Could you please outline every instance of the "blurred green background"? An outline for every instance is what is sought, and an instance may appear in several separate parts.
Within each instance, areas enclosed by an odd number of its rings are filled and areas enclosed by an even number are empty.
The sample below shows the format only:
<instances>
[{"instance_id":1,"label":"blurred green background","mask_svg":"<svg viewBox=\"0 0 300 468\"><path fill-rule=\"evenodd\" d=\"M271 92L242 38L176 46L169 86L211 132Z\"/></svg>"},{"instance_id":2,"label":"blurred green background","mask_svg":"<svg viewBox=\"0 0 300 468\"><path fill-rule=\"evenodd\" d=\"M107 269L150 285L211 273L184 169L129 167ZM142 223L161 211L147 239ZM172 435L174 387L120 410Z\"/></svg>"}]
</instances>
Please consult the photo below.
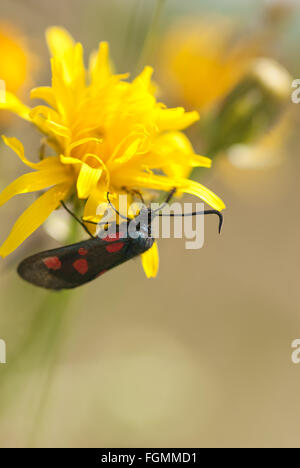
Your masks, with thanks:
<instances>
[{"instance_id":1,"label":"blurred green background","mask_svg":"<svg viewBox=\"0 0 300 468\"><path fill-rule=\"evenodd\" d=\"M186 251L183 240L159 240L160 272L156 279L147 281L138 260L125 264L75 293L63 319L58 338L55 334L57 324L54 307L40 307L48 293L32 287L17 277L16 266L20 259L39 249L58 245L42 228L11 256L0 264L0 337L7 342L7 365L0 365L0 446L5 447L93 447L300 447L299 422L300 367L291 363L291 342L300 336L299 242L300 222L298 214L300 164L299 146L300 105L294 116L295 128L282 165L261 170L240 170L220 164L205 176L204 182L227 203L223 235L217 236L215 219L206 220L204 248L199 251ZM102 40L108 40L117 71L124 72L134 69L156 2L133 0L51 0L1 0L0 17L15 24L27 35L31 50L40 59L35 83L48 84L50 77L48 54L44 39L44 28L54 24L66 27L85 46L86 56ZM161 34L175 19L190 13L222 12L233 15L246 24L258 22L266 1L168 0L161 16L159 27ZM297 9L280 34L273 56L286 66L294 78L300 78L299 43L300 17ZM39 139L28 124L16 119L5 133L22 139L28 156L34 159L39 147ZM1 208L1 241L7 235L14 221L34 196L21 196ZM8 148L1 145L0 170L1 189L24 170ZM136 9L136 23L128 38L128 26Z\"/></svg>"}]
</instances>

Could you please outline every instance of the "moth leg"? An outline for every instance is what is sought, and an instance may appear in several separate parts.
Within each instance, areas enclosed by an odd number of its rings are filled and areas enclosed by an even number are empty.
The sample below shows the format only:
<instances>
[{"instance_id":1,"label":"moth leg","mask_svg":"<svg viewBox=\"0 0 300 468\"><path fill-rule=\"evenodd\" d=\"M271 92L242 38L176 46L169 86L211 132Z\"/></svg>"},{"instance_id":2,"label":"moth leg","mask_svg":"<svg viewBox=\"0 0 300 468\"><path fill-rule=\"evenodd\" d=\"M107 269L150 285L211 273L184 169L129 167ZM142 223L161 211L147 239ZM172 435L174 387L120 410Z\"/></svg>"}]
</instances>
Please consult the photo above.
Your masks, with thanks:
<instances>
[{"instance_id":1,"label":"moth leg","mask_svg":"<svg viewBox=\"0 0 300 468\"><path fill-rule=\"evenodd\" d=\"M169 193L167 196L166 200L165 201L159 208L152 212L154 214L155 214L160 211L169 203L176 192L177 189L174 187Z\"/></svg>"},{"instance_id":2,"label":"moth leg","mask_svg":"<svg viewBox=\"0 0 300 468\"><path fill-rule=\"evenodd\" d=\"M169 192L169 195L168 193L167 197L165 201L165 204L168 204L170 202L177 190L175 187Z\"/></svg>"},{"instance_id":3,"label":"moth leg","mask_svg":"<svg viewBox=\"0 0 300 468\"><path fill-rule=\"evenodd\" d=\"M83 223L86 223L98 226L99 225L108 225L113 223L112 221L110 222L111 221L96 222L88 220L86 220L82 217L81 219Z\"/></svg>"},{"instance_id":4,"label":"moth leg","mask_svg":"<svg viewBox=\"0 0 300 468\"><path fill-rule=\"evenodd\" d=\"M91 238L96 238L93 235L81 220L68 208L64 202L65 201L62 201L60 202L64 209L79 223L88 234Z\"/></svg>"}]
</instances>

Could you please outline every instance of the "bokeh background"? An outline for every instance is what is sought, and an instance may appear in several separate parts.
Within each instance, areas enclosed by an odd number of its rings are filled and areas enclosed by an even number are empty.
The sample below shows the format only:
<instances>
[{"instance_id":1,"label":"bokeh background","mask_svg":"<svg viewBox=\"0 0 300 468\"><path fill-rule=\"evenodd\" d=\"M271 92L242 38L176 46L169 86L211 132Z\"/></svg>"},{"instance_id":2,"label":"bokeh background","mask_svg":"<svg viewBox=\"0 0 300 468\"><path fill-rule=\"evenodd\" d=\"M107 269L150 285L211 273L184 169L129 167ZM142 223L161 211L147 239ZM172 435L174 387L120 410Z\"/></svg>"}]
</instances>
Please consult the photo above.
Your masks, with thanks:
<instances>
[{"instance_id":1,"label":"bokeh background","mask_svg":"<svg viewBox=\"0 0 300 468\"><path fill-rule=\"evenodd\" d=\"M58 315L46 292L33 288L17 277L16 266L23 257L41 249L59 245L42 228L12 255L0 264L0 337L7 342L7 365L0 365L0 446L8 447L299 447L300 394L300 367L291 362L291 341L300 337L299 200L299 143L300 107L293 105L289 139L284 148L284 157L280 163L261 168L242 169L232 166L225 157L216 159L213 170L195 175L226 201L225 226L220 238L217 234L215 218L206 220L204 248L199 251L186 251L183 240L160 240L160 273L155 280L146 280L139 261L131 261L74 293L62 316ZM20 30L32 57L32 69L26 86L48 84L50 77L48 54L44 39L44 29L53 24L66 27L85 46L86 56L102 40L109 41L116 68L119 72L134 71L154 10L154 0L51 0L1 0L0 19ZM168 28L187 15L225 14L246 28L260 23L268 3L262 0L241 1L235 0L168 0L162 11L151 57L156 70L155 78L159 79L160 47ZM295 11L285 19L268 53L286 67L293 79L300 78L299 41L300 14L295 1ZM28 156L37 157L40 139L29 125L16 118L2 126L2 131L23 141ZM24 169L8 148L0 145L0 182L1 190ZM33 196L20 197L1 208L0 235L3 240L17 216L27 206ZM162 86L160 92L164 101L175 104L166 87ZM192 141L198 153L204 152L199 138Z\"/></svg>"}]
</instances>

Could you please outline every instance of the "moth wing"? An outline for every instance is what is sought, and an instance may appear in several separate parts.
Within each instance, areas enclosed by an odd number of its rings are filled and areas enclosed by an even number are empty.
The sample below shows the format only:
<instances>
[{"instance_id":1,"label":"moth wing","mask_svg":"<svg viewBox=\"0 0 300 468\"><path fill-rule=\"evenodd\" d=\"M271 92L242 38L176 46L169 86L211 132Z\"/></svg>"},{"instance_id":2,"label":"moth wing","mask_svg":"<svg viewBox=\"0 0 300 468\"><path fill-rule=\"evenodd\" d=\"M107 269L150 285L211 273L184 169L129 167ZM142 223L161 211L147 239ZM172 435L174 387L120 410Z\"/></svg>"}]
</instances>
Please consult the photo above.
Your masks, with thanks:
<instances>
[{"instance_id":1,"label":"moth wing","mask_svg":"<svg viewBox=\"0 0 300 468\"><path fill-rule=\"evenodd\" d=\"M96 238L71 245L38 253L23 260L18 267L18 274L25 280L37 286L52 290L71 289L89 282L113 268L136 256L133 249L129 249L133 239L127 238L108 242L105 240Z\"/></svg>"}]
</instances>

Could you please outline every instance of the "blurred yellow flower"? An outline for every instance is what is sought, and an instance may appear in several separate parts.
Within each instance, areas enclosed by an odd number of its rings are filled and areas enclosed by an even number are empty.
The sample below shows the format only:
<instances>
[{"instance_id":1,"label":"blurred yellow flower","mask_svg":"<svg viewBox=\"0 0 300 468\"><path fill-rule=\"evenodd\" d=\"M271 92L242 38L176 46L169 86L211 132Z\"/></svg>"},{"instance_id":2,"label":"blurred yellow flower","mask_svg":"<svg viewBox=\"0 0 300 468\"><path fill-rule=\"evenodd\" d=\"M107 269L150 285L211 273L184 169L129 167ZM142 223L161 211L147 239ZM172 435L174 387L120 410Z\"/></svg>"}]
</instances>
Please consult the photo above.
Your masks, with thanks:
<instances>
[{"instance_id":1,"label":"blurred yellow flower","mask_svg":"<svg viewBox=\"0 0 300 468\"><path fill-rule=\"evenodd\" d=\"M26 41L20 32L12 25L8 23L0 22L0 53L1 57L0 64L0 80L4 81L6 90L19 95L24 85L29 85L29 76L33 69L35 60L26 45ZM0 125L5 124L8 117L8 113L0 113Z\"/></svg>"},{"instance_id":2,"label":"blurred yellow flower","mask_svg":"<svg viewBox=\"0 0 300 468\"><path fill-rule=\"evenodd\" d=\"M200 110L206 110L225 97L235 86L247 71L252 61L260 51L260 39L253 37L247 38L238 36L239 30L237 23L227 17L217 17L185 18L172 26L163 41L159 60L164 80L170 92L178 98L182 99L186 106Z\"/></svg>"},{"instance_id":3,"label":"blurred yellow flower","mask_svg":"<svg viewBox=\"0 0 300 468\"><path fill-rule=\"evenodd\" d=\"M28 162L22 144L15 138L4 138L5 143L13 149L24 163L35 171L18 178L0 194L0 206L15 195L51 188L36 200L19 218L0 250L0 255L4 257L14 250L34 231L38 228L59 205L60 201L67 198L76 191L77 197L86 201L84 217L95 219L97 206L105 201L108 190L114 196L124 193L124 189L150 189L167 191L175 187L181 192L189 193L201 198L215 209L222 210L225 206L218 197L202 185L186 178L192 167L210 167L211 162L208 158L196 155L188 139L181 131L198 119L198 112L185 112L183 108L168 109L162 104L157 102L154 96L154 87L151 81L152 69L148 67L131 83L124 80L128 75L114 75L111 70L107 43L101 43L98 52L92 54L88 71L89 81L87 85L82 45L74 42L71 36L63 29L53 27L48 30L46 36L52 56L52 86L33 89L30 97L44 100L49 106L41 105L31 108L23 104L11 93L7 93L6 102L0 106L11 110L32 123L45 135L48 144L56 154L37 163ZM155 245L142 259L147 276L155 276L158 265L157 249Z\"/></svg>"}]
</instances>

